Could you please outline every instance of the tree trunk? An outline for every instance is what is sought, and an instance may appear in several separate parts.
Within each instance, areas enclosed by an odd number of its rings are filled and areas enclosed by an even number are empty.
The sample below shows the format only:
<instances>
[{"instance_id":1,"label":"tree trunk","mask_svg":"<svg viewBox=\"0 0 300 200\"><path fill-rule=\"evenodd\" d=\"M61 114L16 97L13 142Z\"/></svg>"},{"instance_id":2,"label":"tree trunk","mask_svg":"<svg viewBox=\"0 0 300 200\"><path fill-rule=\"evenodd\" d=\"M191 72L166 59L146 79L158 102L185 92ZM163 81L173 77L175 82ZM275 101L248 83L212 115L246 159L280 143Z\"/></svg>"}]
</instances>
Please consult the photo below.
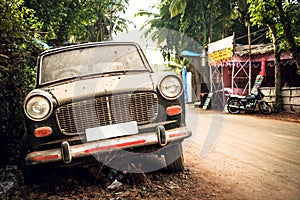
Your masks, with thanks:
<instances>
[{"instance_id":1,"label":"tree trunk","mask_svg":"<svg viewBox=\"0 0 300 200\"><path fill-rule=\"evenodd\" d=\"M201 89L201 83L203 82L202 79L201 74L199 69L200 67L200 58L193 58L192 61L191 65L188 70L191 72L192 72L192 88L194 93L193 96L193 101L199 101L200 97Z\"/></svg>"},{"instance_id":2,"label":"tree trunk","mask_svg":"<svg viewBox=\"0 0 300 200\"><path fill-rule=\"evenodd\" d=\"M284 32L290 47L290 51L296 63L298 70L299 73L300 71L300 49L297 45L295 41L294 35L292 31L291 20L287 13L284 12L282 5L282 0L276 0L275 3L279 11L280 19L279 19L283 26Z\"/></svg>"},{"instance_id":3,"label":"tree trunk","mask_svg":"<svg viewBox=\"0 0 300 200\"><path fill-rule=\"evenodd\" d=\"M274 59L275 83L275 99L274 112L277 113L282 111L282 104L281 85L281 80L280 61L280 53L279 48L278 39L276 35L276 30L274 26L269 28L272 34L273 43L274 53Z\"/></svg>"},{"instance_id":4,"label":"tree trunk","mask_svg":"<svg viewBox=\"0 0 300 200\"><path fill-rule=\"evenodd\" d=\"M208 43L211 43L212 41L213 25L213 14L214 4L214 0L211 0L210 2L210 6L209 21L208 36Z\"/></svg>"}]
</instances>

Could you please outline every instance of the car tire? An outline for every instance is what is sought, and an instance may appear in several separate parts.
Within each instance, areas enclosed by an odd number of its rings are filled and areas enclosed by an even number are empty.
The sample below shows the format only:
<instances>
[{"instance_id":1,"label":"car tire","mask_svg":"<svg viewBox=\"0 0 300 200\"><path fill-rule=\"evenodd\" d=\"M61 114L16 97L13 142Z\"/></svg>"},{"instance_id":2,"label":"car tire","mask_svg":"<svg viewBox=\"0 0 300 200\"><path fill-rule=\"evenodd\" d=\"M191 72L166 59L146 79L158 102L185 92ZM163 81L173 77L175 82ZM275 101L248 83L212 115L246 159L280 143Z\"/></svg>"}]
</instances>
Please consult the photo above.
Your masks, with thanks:
<instances>
[{"instance_id":1,"label":"car tire","mask_svg":"<svg viewBox=\"0 0 300 200\"><path fill-rule=\"evenodd\" d=\"M164 155L166 164L167 171L170 172L174 172L183 171L184 169L184 158L182 148L182 144L181 142L172 146L167 149Z\"/></svg>"},{"instance_id":2,"label":"car tire","mask_svg":"<svg viewBox=\"0 0 300 200\"><path fill-rule=\"evenodd\" d=\"M25 158L27 154L28 144L27 137L24 136L21 143L21 148L19 162L19 166L22 172L23 176L24 183L29 186L31 186L35 184L39 184L42 183L43 179L42 180L43 174L41 168L36 166L29 166L25 165Z\"/></svg>"},{"instance_id":3,"label":"car tire","mask_svg":"<svg viewBox=\"0 0 300 200\"><path fill-rule=\"evenodd\" d=\"M42 171L39 167L35 167L23 166L22 171L23 176L24 180L24 183L29 186L31 186L35 184L41 184L43 181L43 176Z\"/></svg>"}]
</instances>

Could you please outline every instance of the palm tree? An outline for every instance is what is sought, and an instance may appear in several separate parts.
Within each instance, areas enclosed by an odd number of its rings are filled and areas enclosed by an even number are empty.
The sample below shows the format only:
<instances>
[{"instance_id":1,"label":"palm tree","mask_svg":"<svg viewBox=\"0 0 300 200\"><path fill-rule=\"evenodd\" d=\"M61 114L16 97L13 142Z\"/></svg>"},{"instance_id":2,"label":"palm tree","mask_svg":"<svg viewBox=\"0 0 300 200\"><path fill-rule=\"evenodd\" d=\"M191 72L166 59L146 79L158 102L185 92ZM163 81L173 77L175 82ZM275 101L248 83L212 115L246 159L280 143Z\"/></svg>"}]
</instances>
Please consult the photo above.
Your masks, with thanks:
<instances>
[{"instance_id":1,"label":"palm tree","mask_svg":"<svg viewBox=\"0 0 300 200\"><path fill-rule=\"evenodd\" d=\"M127 24L132 22L120 17L120 13L124 13L128 5L128 0L117 0L119 1L106 0L100 1L96 0L91 2L91 7L95 9L91 11L91 17L89 21L88 27L89 31L86 33L88 34L87 41L100 41L107 40L112 38L112 34L119 31L127 30Z\"/></svg>"},{"instance_id":2,"label":"palm tree","mask_svg":"<svg viewBox=\"0 0 300 200\"><path fill-rule=\"evenodd\" d=\"M183 15L183 18L194 18L199 20L201 24L194 24L201 27L200 32L202 32L197 34L202 34L203 44L206 44L225 37L227 36L231 20L231 17L233 13L233 6L235 1L221 0L201 0L197 1L191 0L172 0L170 4L169 10L172 18L180 14ZM189 13L192 13L192 16L189 16Z\"/></svg>"}]
</instances>

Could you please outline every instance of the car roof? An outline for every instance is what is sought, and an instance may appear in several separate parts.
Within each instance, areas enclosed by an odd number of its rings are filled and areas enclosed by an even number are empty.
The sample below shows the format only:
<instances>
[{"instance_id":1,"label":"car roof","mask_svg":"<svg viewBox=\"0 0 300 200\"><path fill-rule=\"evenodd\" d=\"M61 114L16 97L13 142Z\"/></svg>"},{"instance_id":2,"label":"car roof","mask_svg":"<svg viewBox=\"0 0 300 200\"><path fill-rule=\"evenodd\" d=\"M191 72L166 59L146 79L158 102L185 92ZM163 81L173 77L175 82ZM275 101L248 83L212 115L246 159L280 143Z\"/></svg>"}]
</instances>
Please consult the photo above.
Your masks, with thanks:
<instances>
[{"instance_id":1,"label":"car roof","mask_svg":"<svg viewBox=\"0 0 300 200\"><path fill-rule=\"evenodd\" d=\"M72 49L83 48L87 47L102 46L110 46L125 45L136 46L140 51L140 47L137 43L133 42L120 42L106 41L104 42L92 42L77 44L69 45L67 46L57 47L50 49L47 50L41 53L40 56L47 55L45 54L50 54L62 51L66 51Z\"/></svg>"}]
</instances>

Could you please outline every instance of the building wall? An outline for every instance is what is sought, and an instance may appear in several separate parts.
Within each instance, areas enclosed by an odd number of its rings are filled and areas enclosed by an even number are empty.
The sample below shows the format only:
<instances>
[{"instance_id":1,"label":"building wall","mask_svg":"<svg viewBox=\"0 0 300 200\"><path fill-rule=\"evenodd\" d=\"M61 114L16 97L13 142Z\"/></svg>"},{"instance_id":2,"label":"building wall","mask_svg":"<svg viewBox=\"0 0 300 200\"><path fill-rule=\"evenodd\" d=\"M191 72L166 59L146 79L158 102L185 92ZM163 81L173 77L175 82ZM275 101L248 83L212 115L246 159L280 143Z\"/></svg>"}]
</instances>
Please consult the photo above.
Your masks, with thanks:
<instances>
[{"instance_id":1,"label":"building wall","mask_svg":"<svg viewBox=\"0 0 300 200\"><path fill-rule=\"evenodd\" d=\"M295 64L291 65L287 64L286 65L282 64L281 67L281 71L282 87L286 86L287 87L300 87L300 76L297 72L297 68ZM270 64L266 66L266 75L262 83L262 87L273 87L275 83L274 66ZM224 88L231 88L232 84L232 66L225 66L227 67L223 67L223 76ZM242 69L237 76L236 75L235 81L238 87L240 88L244 88L248 82L248 78L247 78L245 73ZM253 86L256 77L259 73L261 69L259 65L254 63L252 66L251 73L252 74L251 79L251 86ZM248 65L243 68L248 72L249 70ZM236 67L235 71L241 69Z\"/></svg>"},{"instance_id":2,"label":"building wall","mask_svg":"<svg viewBox=\"0 0 300 200\"><path fill-rule=\"evenodd\" d=\"M300 87L283 87L282 89L283 103L283 107L285 111L289 112L293 112L300 113ZM262 87L261 90L265 96L264 100L272 104L275 102L275 88L273 87Z\"/></svg>"}]
</instances>

